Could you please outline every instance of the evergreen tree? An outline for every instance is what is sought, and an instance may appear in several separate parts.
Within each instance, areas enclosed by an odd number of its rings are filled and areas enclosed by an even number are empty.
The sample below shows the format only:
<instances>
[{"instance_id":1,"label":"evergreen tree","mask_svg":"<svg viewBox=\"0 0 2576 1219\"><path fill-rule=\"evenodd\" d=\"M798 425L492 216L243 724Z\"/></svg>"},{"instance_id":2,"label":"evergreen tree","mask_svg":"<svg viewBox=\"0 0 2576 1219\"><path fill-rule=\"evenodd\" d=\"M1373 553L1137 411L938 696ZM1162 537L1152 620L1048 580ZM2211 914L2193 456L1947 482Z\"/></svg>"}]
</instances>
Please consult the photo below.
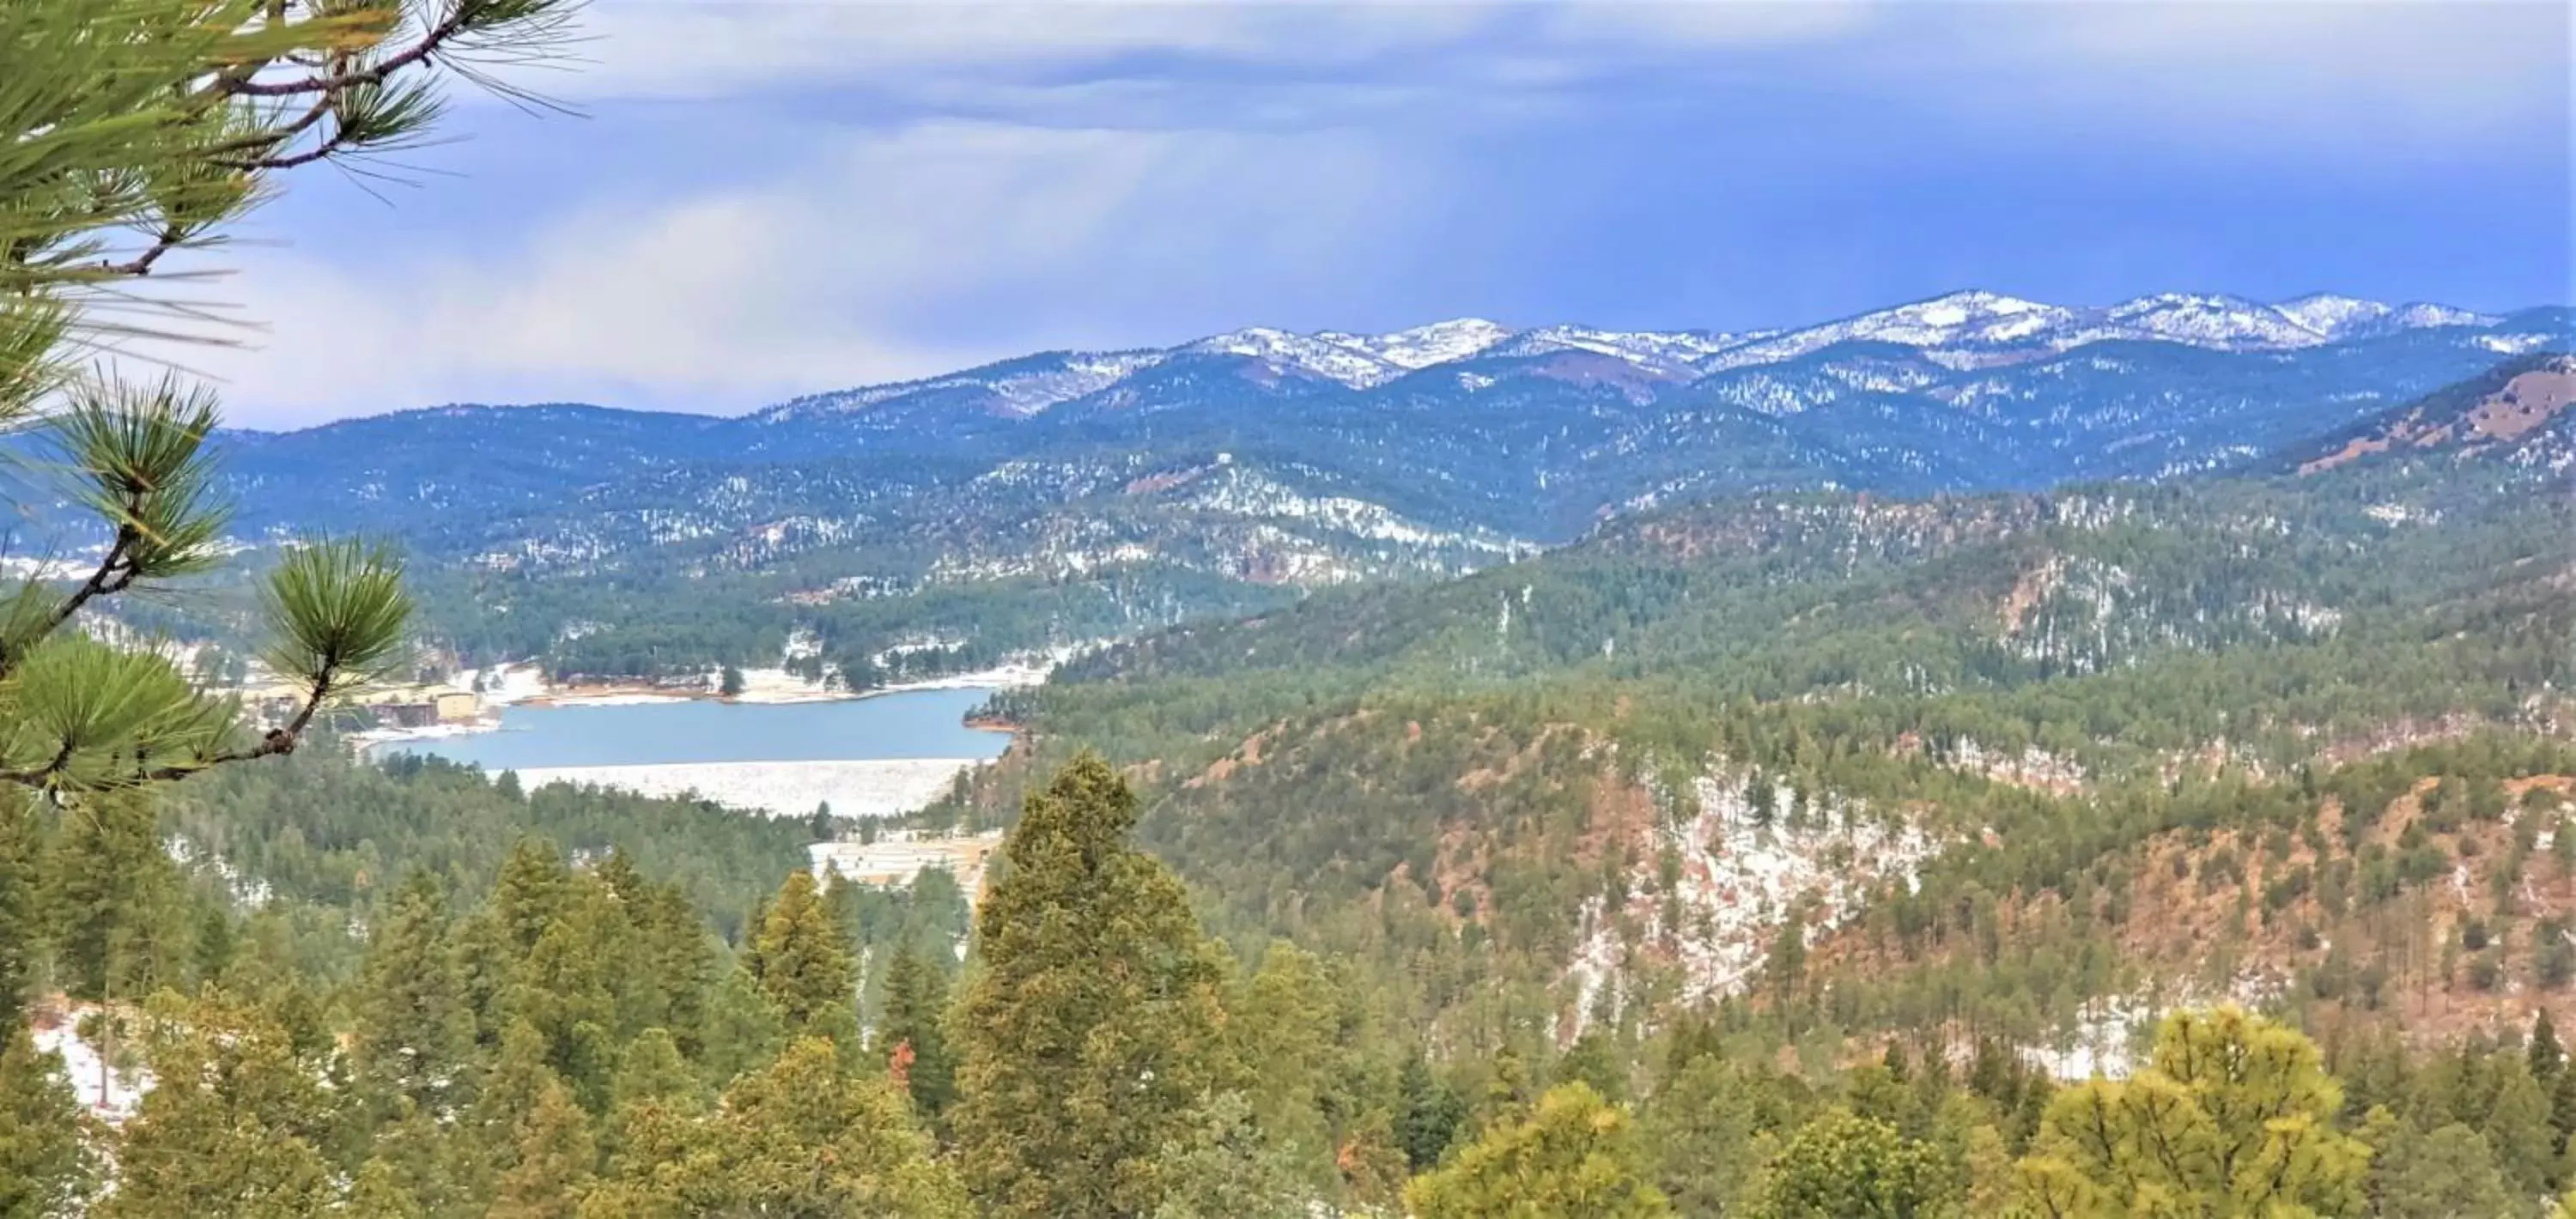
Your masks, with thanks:
<instances>
[{"instance_id":1,"label":"evergreen tree","mask_svg":"<svg viewBox=\"0 0 2576 1219\"><path fill-rule=\"evenodd\" d=\"M330 1127L329 1099L321 1088L322 1064L297 1056L285 1031L265 1016L216 991L164 1016L148 1056L155 1083L115 1143L116 1187L95 1208L96 1219L198 1219L218 1215L255 1219L297 1219L326 1211L338 1199L331 1166L322 1152Z\"/></svg>"},{"instance_id":2,"label":"evergreen tree","mask_svg":"<svg viewBox=\"0 0 2576 1219\"><path fill-rule=\"evenodd\" d=\"M1728 1062L1714 1056L1695 1057L1645 1105L1639 1116L1640 1137L1656 1165L1655 1178L1680 1214L1713 1216L1735 1213L1760 1157L1755 1142L1761 1124L1750 1086Z\"/></svg>"},{"instance_id":3,"label":"evergreen tree","mask_svg":"<svg viewBox=\"0 0 2576 1219\"><path fill-rule=\"evenodd\" d=\"M1464 1099L1445 1080L1435 1077L1425 1056L1416 1048L1406 1056L1400 1071L1398 1084L1401 1113L1396 1137L1412 1172L1421 1173L1438 1164L1454 1141L1467 1113Z\"/></svg>"},{"instance_id":4,"label":"evergreen tree","mask_svg":"<svg viewBox=\"0 0 2576 1219\"><path fill-rule=\"evenodd\" d=\"M2549 1120L2549 1102L2542 1089L2520 1062L2507 1058L2497 1095L2483 1125L2486 1142L2493 1148L2498 1163L2518 1192L2532 1197L2546 1192L2557 1170L2557 1141Z\"/></svg>"},{"instance_id":5,"label":"evergreen tree","mask_svg":"<svg viewBox=\"0 0 2576 1219\"><path fill-rule=\"evenodd\" d=\"M559 917L545 926L515 973L503 1003L513 1020L527 1024L545 1041L545 1062L587 1109L605 1109L614 1063L614 1044L618 1013L611 981L626 973L622 921L600 888L585 878L569 887L559 905Z\"/></svg>"},{"instance_id":6,"label":"evergreen tree","mask_svg":"<svg viewBox=\"0 0 2576 1219\"><path fill-rule=\"evenodd\" d=\"M2486 1141L2466 1125L2451 1122L2428 1134L2391 1121L2389 1137L2377 1139L2371 1169L2374 1216L2378 1219L2449 1219L2474 1215L2501 1218L2531 1212L2528 1201L2517 1202Z\"/></svg>"},{"instance_id":7,"label":"evergreen tree","mask_svg":"<svg viewBox=\"0 0 2576 1219\"><path fill-rule=\"evenodd\" d=\"M552 844L534 837L521 837L513 847L503 865L492 899L492 906L508 943L521 955L532 950L544 932L563 916L574 886L570 873Z\"/></svg>"},{"instance_id":8,"label":"evergreen tree","mask_svg":"<svg viewBox=\"0 0 2576 1219\"><path fill-rule=\"evenodd\" d=\"M54 839L54 849L45 869L48 887L45 904L57 922L52 938L57 982L73 997L92 1001L140 997L175 979L177 965L188 957L173 943L182 902L177 873L159 837L153 803L133 795L89 799L65 811Z\"/></svg>"},{"instance_id":9,"label":"evergreen tree","mask_svg":"<svg viewBox=\"0 0 2576 1219\"><path fill-rule=\"evenodd\" d=\"M700 1066L710 1086L720 1086L761 1066L776 1054L786 1039L786 1021L747 968L739 966L727 971L709 1001L706 1027L700 1038L704 1047Z\"/></svg>"},{"instance_id":10,"label":"evergreen tree","mask_svg":"<svg viewBox=\"0 0 2576 1219\"><path fill-rule=\"evenodd\" d=\"M1333 1142L1323 1109L1338 1066L1341 1031L1336 992L1319 957L1283 941L1272 943L1227 1014L1235 1052L1250 1076L1244 1097L1251 1103L1254 1123L1285 1153L1302 1155L1320 1167Z\"/></svg>"},{"instance_id":11,"label":"evergreen tree","mask_svg":"<svg viewBox=\"0 0 2576 1219\"><path fill-rule=\"evenodd\" d=\"M1905 1137L1889 1124L1836 1109L1803 1125L1770 1167L1756 1211L1764 1219L1925 1219L1940 1214L1946 1200L1940 1164L1930 1147Z\"/></svg>"},{"instance_id":12,"label":"evergreen tree","mask_svg":"<svg viewBox=\"0 0 2576 1219\"><path fill-rule=\"evenodd\" d=\"M1200 929L1178 880L1130 844L1136 800L1122 779L1095 755L1084 755L1029 800L1003 848L1003 867L983 898L975 924L983 963L960 999L953 1031L960 1058L958 1104L951 1109L952 1128L969 1186L992 1215L1072 1219L1150 1212L1163 1198L1157 1162L1163 1147L1187 1136L1198 1101L1233 1074L1221 1038L1219 957Z\"/></svg>"},{"instance_id":13,"label":"evergreen tree","mask_svg":"<svg viewBox=\"0 0 2576 1219\"><path fill-rule=\"evenodd\" d=\"M0 1028L20 1028L26 1021L26 1002L42 957L44 934L49 930L38 891L42 828L30 796L22 792L0 792Z\"/></svg>"},{"instance_id":14,"label":"evergreen tree","mask_svg":"<svg viewBox=\"0 0 2576 1219\"><path fill-rule=\"evenodd\" d=\"M613 1159L627 1153L638 1141L639 1128L649 1124L651 1115L694 1119L706 1108L704 1084L679 1053L675 1039L664 1029L655 1028L646 1030L625 1048L612 1088L602 1150Z\"/></svg>"},{"instance_id":15,"label":"evergreen tree","mask_svg":"<svg viewBox=\"0 0 2576 1219\"><path fill-rule=\"evenodd\" d=\"M98 1166L89 1141L95 1134L66 1078L58 1055L39 1052L26 1025L15 1023L0 1031L0 1219L44 1219L76 1213L96 1184Z\"/></svg>"},{"instance_id":16,"label":"evergreen tree","mask_svg":"<svg viewBox=\"0 0 2576 1219\"><path fill-rule=\"evenodd\" d=\"M650 1101L692 1112L703 1107L700 1081L680 1054L675 1040L667 1030L651 1027L625 1046L611 1092L612 1109L625 1109Z\"/></svg>"},{"instance_id":17,"label":"evergreen tree","mask_svg":"<svg viewBox=\"0 0 2576 1219\"><path fill-rule=\"evenodd\" d=\"M445 900L435 881L423 872L406 879L373 930L354 1005L353 1052L361 1080L385 1098L402 1097L433 1115L449 1111L468 1068L474 1029L462 982L446 936Z\"/></svg>"},{"instance_id":18,"label":"evergreen tree","mask_svg":"<svg viewBox=\"0 0 2576 1219\"><path fill-rule=\"evenodd\" d=\"M882 1015L876 1037L890 1059L899 1050L908 1057L903 1082L919 1113L934 1120L953 1102L956 1092L956 1063L948 1047L944 1026L948 999L946 976L909 942L897 946L887 967Z\"/></svg>"},{"instance_id":19,"label":"evergreen tree","mask_svg":"<svg viewBox=\"0 0 2576 1219\"><path fill-rule=\"evenodd\" d=\"M2569 1144L2572 1136L2576 1136L2576 1070L2561 1070L2552 1080L2550 1102L2550 1123L2562 1148Z\"/></svg>"},{"instance_id":20,"label":"evergreen tree","mask_svg":"<svg viewBox=\"0 0 2576 1219\"><path fill-rule=\"evenodd\" d=\"M1625 1113L1603 1101L1587 1084L1573 1083L1549 1090L1526 1116L1494 1126L1447 1165L1416 1179L1405 1193L1411 1212L1423 1219L1486 1219L1493 1216L1585 1215L1609 1219L1642 1219L1674 1213L1665 1198L1649 1181L1643 1155L1635 1145Z\"/></svg>"},{"instance_id":21,"label":"evergreen tree","mask_svg":"<svg viewBox=\"0 0 2576 1219\"><path fill-rule=\"evenodd\" d=\"M361 1168L352 1183L346 1210L349 1214L376 1219L429 1219L430 1213L401 1178L399 1172L383 1159L369 1159Z\"/></svg>"},{"instance_id":22,"label":"evergreen tree","mask_svg":"<svg viewBox=\"0 0 2576 1219\"><path fill-rule=\"evenodd\" d=\"M1555 1078L1557 1082L1582 1082L1592 1087L1595 1092L1614 1104L1624 1103L1628 1096L1627 1062L1629 1057L1610 1033L1595 1026L1578 1038L1556 1065Z\"/></svg>"},{"instance_id":23,"label":"evergreen tree","mask_svg":"<svg viewBox=\"0 0 2576 1219\"><path fill-rule=\"evenodd\" d=\"M421 1216L443 1216L477 1209L480 1189L488 1182L488 1160L483 1152L454 1138L454 1123L430 1117L406 1099L396 1101L390 1116L367 1131L366 1156L352 1190L351 1211L361 1215L373 1213L359 1204L369 1196L382 1197L389 1213L402 1214L405 1206L415 1207Z\"/></svg>"},{"instance_id":24,"label":"evergreen tree","mask_svg":"<svg viewBox=\"0 0 2576 1219\"><path fill-rule=\"evenodd\" d=\"M2554 1021L2549 1010L2544 1006L2536 1014L2526 1049L2527 1066L2532 1076L2546 1088L2552 1084L2566 1064L2566 1054L2555 1029Z\"/></svg>"},{"instance_id":25,"label":"evergreen tree","mask_svg":"<svg viewBox=\"0 0 2576 1219\"><path fill-rule=\"evenodd\" d=\"M2150 1212L2260 1214L2267 1211L2337 1213L2355 1207L2368 1149L2331 1125L2342 1101L2340 1086L2322 1068L2315 1044L2293 1030L2227 1006L2210 1012L2180 1012L2167 1016L2157 1032L2150 1066L2122 1082L2095 1081L2062 1091L2050 1104L2034 1156L2022 1165L2026 1204L2043 1214L2092 1214L2115 1198ZM2183 1146L2209 1149L2190 1158L2156 1154L2155 1149Z\"/></svg>"},{"instance_id":26,"label":"evergreen tree","mask_svg":"<svg viewBox=\"0 0 2576 1219\"><path fill-rule=\"evenodd\" d=\"M786 1022L790 1035L831 1037L847 1051L854 1050L856 981L849 948L825 909L812 872L801 869L790 874L767 909L753 940L754 977Z\"/></svg>"},{"instance_id":27,"label":"evergreen tree","mask_svg":"<svg viewBox=\"0 0 2576 1219\"><path fill-rule=\"evenodd\" d=\"M836 1047L822 1038L795 1041L773 1064L734 1083L713 1117L689 1123L659 1116L646 1124L615 1178L590 1195L581 1213L599 1219L717 1215L862 1215L892 1219L965 1219L972 1213L954 1172L932 1156L930 1142L911 1121L908 1103L882 1080L853 1078L842 1070Z\"/></svg>"},{"instance_id":28,"label":"evergreen tree","mask_svg":"<svg viewBox=\"0 0 2576 1219\"><path fill-rule=\"evenodd\" d=\"M1212 1098L1187 1138L1165 1145L1158 1174L1166 1187L1153 1219L1306 1219L1312 1199L1295 1159L1272 1146L1255 1121L1250 1103L1241 1094L1229 1092Z\"/></svg>"},{"instance_id":29,"label":"evergreen tree","mask_svg":"<svg viewBox=\"0 0 2576 1219\"><path fill-rule=\"evenodd\" d=\"M492 1183L488 1174L511 1162L517 1147L518 1124L521 1116L532 1111L549 1088L562 1084L548 1060L548 1041L533 1025L523 1019L512 1022L503 1037L500 1052L483 1074L462 1130L482 1186Z\"/></svg>"},{"instance_id":30,"label":"evergreen tree","mask_svg":"<svg viewBox=\"0 0 2576 1219\"><path fill-rule=\"evenodd\" d=\"M515 1162L500 1176L496 1201L488 1214L491 1219L573 1219L593 1175L595 1154L586 1115L561 1083L548 1079L516 1130Z\"/></svg>"}]
</instances>

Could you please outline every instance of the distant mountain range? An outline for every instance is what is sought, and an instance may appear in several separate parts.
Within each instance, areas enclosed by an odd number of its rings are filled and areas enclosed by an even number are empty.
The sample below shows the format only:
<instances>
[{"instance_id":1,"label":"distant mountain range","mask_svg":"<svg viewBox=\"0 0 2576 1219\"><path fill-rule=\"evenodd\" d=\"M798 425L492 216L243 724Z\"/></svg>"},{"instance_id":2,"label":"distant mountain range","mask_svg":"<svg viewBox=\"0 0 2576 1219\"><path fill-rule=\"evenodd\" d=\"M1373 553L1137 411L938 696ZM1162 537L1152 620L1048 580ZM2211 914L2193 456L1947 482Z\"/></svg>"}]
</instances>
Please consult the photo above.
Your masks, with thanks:
<instances>
[{"instance_id":1,"label":"distant mountain range","mask_svg":"<svg viewBox=\"0 0 2576 1219\"><path fill-rule=\"evenodd\" d=\"M1701 330L1619 331L1555 324L1520 330L1480 318L1461 318L1379 335L1246 328L1171 348L1041 353L934 378L809 396L763 413L773 418L862 410L923 395L954 404L969 400L997 414L1024 416L1097 394L1163 364L1210 356L1249 359L1274 375L1317 378L1355 389L1370 389L1426 369L1475 361L1569 356L1543 366L1540 375L1607 377L1627 382L1683 383L1730 369L1781 363L1845 342L1880 342L1919 349L1937 365L1955 370L2009 364L2110 341L2166 342L2219 351L2283 351L2424 329L2493 326L2504 318L2431 303L2397 305L2321 293L2269 305L2224 295L2157 294L2098 309L2049 305L1981 291L1966 291L1805 328L1727 333ZM1627 369L1583 360L1598 356ZM2515 350L2509 337L2496 350Z\"/></svg>"},{"instance_id":2,"label":"distant mountain range","mask_svg":"<svg viewBox=\"0 0 2576 1219\"><path fill-rule=\"evenodd\" d=\"M1604 519L1667 504L1751 491L1842 488L1902 494L2041 488L2073 480L2152 479L2253 465L2521 354L2576 346L2576 310L2554 305L2502 314L2320 295L2267 304L2227 296L2163 294L2103 307L2068 307L1968 291L1805 328L1738 333L1509 326L1468 318L1377 335L1250 328L1157 350L1037 353L933 378L814 394L734 419L574 406L451 406L361 418L287 434L236 431L221 438L249 538L313 523L400 537L427 568L479 573L477 623L519 613L492 648L544 648L570 630L602 648L616 641L564 602L566 581L614 584L625 599L750 600L782 631L833 627L852 600L870 601L859 649L910 645L947 628L900 610L991 590L1042 588L1050 602L1007 635L1094 634L1273 603L1279 593L1356 580L1451 574L1583 535ZM673 640L650 654L703 659L697 644Z\"/></svg>"}]
</instances>

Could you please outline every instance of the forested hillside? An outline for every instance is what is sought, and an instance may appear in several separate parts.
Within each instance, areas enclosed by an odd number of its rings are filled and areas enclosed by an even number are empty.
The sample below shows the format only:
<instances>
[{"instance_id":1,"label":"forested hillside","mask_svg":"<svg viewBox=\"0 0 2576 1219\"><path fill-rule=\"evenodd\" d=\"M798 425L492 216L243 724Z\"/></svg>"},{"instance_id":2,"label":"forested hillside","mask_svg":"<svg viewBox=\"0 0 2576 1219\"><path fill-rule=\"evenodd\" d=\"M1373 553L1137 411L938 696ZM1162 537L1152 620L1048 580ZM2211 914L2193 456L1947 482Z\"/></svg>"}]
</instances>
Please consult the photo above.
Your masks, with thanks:
<instances>
[{"instance_id":1,"label":"forested hillside","mask_svg":"<svg viewBox=\"0 0 2576 1219\"><path fill-rule=\"evenodd\" d=\"M1827 490L1766 494L1639 514L1562 550L1438 585L1330 590L1234 624L1178 626L1083 660L994 707L1026 730L1006 759L920 821L1012 827L974 922L944 872L894 892L814 882L801 847L838 826L753 820L700 804L520 785L437 764L360 765L322 746L138 797L19 807L0 828L0 994L122 1086L94 1113L24 1033L0 1059L0 1201L31 1215L361 1214L1486 1215L2099 1215L2136 1196L2366 1216L2537 1215L2576 1179L2576 1080L2556 1031L2576 1016L2576 740L2568 730L2572 412L2552 393L2565 359L2533 356L2339 434L2286 444L2245 475L1912 499ZM2164 1165L2143 1150L2175 1139L2245 1149L2250 1159Z\"/></svg>"},{"instance_id":2,"label":"forested hillside","mask_svg":"<svg viewBox=\"0 0 2576 1219\"><path fill-rule=\"evenodd\" d=\"M1759 1006L1788 1000L1760 980L1781 956L1806 957L1794 994L1850 1028L1922 1028L1926 1012L2035 1043L2082 1028L2089 1010L2151 994L2237 994L2239 968L2264 974L2263 993L2343 997L2362 960L2391 947L2351 928L2421 900L2447 911L2415 930L2450 935L2473 914L2492 936L2439 970L2379 960L2381 1011L2495 969L2527 974L2563 927L2554 890L2522 871L2562 814L2572 613L2567 470L2576 418L2554 409L2504 438L2478 429L2323 469L2302 455L2329 440L2285 448L2275 474L1922 500L1820 493L1717 502L1615 524L1580 546L1426 590L1350 589L1239 623L1169 630L1092 658L997 706L1031 730L1030 773L1081 746L1127 761L1150 794L1142 833L1211 892L1242 934L1285 933L1380 959L1424 1017L1494 1029L1497 979L1515 983L1517 1018L1648 1026L1676 1004L1732 995ZM2532 357L2391 416L2493 411L2564 374L2564 357ZM2120 930L2129 909L2175 910L2157 868L2184 868L2233 916ZM2531 992L2465 991L2444 1028L2528 1011ZM978 801L936 815L986 819L1014 805L1017 779L1006 765ZM2043 963L2035 974L1998 968L1996 954Z\"/></svg>"},{"instance_id":3,"label":"forested hillside","mask_svg":"<svg viewBox=\"0 0 2576 1219\"><path fill-rule=\"evenodd\" d=\"M541 658L559 674L633 675L779 664L796 637L798 667L863 686L1283 607L1314 591L1374 582L1428 583L1587 537L1603 521L1714 498L1838 489L1902 496L2042 489L2085 479L2167 480L2252 466L2523 352L2564 348L2576 334L2561 307L2490 316L2436 308L2350 312L2382 322L2337 326L2306 305L2167 295L2085 312L1969 292L1791 331L1732 336L1449 323L1373 338L1249 330L1159 351L1042 353L923 381L822 393L738 420L567 407L436 407L283 434L218 434L239 542L265 548L314 510L408 547L431 635L470 663ZM145 624L220 636L237 613L214 592Z\"/></svg>"}]
</instances>

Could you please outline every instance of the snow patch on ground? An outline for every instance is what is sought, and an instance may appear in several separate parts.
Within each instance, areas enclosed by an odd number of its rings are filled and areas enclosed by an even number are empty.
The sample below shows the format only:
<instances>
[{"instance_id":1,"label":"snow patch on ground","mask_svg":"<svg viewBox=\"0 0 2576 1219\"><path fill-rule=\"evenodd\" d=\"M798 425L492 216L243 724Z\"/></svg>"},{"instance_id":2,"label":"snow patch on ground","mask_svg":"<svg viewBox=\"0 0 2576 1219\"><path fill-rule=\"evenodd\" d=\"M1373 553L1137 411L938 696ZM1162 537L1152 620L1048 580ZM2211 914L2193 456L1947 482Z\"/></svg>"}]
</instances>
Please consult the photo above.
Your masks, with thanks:
<instances>
[{"instance_id":1,"label":"snow patch on ground","mask_svg":"<svg viewBox=\"0 0 2576 1219\"><path fill-rule=\"evenodd\" d=\"M40 1006L31 1030L37 1052L59 1055L65 1075L82 1107L109 1123L120 1123L133 1115L152 1084L151 1075L138 1067L128 1072L108 1065L99 1048L81 1035L81 1023L101 1010L94 1004L76 1003L60 1006Z\"/></svg>"},{"instance_id":2,"label":"snow patch on ground","mask_svg":"<svg viewBox=\"0 0 2576 1219\"><path fill-rule=\"evenodd\" d=\"M1615 911L1600 896L1589 900L1580 914L1582 934L1567 976L1576 988L1578 1022L1589 1019L1605 998L1615 1009L1616 987L1637 952L1668 958L1681 969L1684 999L1694 1002L1744 991L1766 961L1783 920L1804 911L1808 937L1852 915L1865 894L1887 882L1911 885L1936 844L1912 825L1832 792L1800 793L1781 780L1720 766L1692 781L1695 812L1663 818L1629 881L1627 902ZM1668 854L1677 864L1672 893L1659 892Z\"/></svg>"},{"instance_id":3,"label":"snow patch on ground","mask_svg":"<svg viewBox=\"0 0 2576 1219\"><path fill-rule=\"evenodd\" d=\"M895 817L919 810L947 792L959 774L988 763L980 758L646 764L532 768L517 770L521 784L530 791L555 782L601 786L659 798L698 797L731 807L781 817L806 817L826 803L834 815L868 818Z\"/></svg>"}]
</instances>

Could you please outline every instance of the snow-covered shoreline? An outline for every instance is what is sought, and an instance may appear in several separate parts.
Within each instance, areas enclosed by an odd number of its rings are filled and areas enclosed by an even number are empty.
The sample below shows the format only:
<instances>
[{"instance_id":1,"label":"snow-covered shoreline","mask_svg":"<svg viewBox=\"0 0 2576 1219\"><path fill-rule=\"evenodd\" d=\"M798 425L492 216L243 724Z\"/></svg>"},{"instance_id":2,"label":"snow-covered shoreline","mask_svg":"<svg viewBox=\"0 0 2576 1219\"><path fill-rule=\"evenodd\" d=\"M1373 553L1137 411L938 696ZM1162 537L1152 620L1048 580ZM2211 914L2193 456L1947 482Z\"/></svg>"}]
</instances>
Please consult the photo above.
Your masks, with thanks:
<instances>
[{"instance_id":1,"label":"snow-covered shoreline","mask_svg":"<svg viewBox=\"0 0 2576 1219\"><path fill-rule=\"evenodd\" d=\"M522 785L532 789L556 782L607 787L655 797L699 796L728 806L779 816L806 816L827 802L836 816L895 817L921 809L948 791L958 775L990 761L977 758L818 761L767 761L643 764L528 768L516 770Z\"/></svg>"}]
</instances>

